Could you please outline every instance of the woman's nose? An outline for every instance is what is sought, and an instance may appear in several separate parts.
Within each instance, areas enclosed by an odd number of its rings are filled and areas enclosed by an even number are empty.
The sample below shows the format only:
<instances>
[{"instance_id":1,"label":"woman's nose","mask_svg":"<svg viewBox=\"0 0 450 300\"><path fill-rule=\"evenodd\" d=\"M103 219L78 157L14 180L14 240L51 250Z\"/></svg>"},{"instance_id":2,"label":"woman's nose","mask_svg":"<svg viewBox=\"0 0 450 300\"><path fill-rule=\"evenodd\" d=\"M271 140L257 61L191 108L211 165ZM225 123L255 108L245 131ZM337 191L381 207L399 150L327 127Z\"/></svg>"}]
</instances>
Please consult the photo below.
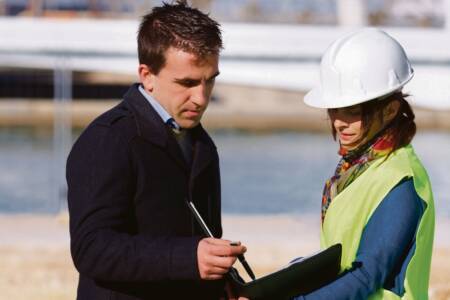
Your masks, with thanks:
<instances>
[{"instance_id":1,"label":"woman's nose","mask_svg":"<svg viewBox=\"0 0 450 300\"><path fill-rule=\"evenodd\" d=\"M348 123L339 118L334 118L333 120L333 124L336 129L344 128L348 126Z\"/></svg>"}]
</instances>

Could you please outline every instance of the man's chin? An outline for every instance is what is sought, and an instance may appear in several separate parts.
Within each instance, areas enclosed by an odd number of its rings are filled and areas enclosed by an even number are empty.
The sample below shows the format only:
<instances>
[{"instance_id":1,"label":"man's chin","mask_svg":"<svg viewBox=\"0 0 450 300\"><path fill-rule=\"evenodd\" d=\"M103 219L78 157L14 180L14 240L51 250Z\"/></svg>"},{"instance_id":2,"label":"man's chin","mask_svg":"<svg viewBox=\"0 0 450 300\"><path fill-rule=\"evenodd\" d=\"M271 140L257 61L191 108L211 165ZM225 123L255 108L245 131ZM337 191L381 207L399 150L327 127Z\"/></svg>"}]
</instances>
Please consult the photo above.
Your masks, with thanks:
<instances>
[{"instance_id":1,"label":"man's chin","mask_svg":"<svg viewBox=\"0 0 450 300\"><path fill-rule=\"evenodd\" d=\"M183 121L179 122L179 124L182 128L187 129L191 129L197 126L200 122L200 120L194 120L184 119Z\"/></svg>"}]
</instances>

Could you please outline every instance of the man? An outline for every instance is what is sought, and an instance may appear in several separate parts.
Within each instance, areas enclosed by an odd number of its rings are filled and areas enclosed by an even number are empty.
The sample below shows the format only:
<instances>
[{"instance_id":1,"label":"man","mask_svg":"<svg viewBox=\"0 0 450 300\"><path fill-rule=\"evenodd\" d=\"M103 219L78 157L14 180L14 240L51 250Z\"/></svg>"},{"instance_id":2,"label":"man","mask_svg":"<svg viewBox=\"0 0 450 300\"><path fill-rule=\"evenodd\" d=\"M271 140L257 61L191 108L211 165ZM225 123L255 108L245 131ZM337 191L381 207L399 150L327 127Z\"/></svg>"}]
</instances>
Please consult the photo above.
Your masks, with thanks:
<instances>
[{"instance_id":1,"label":"man","mask_svg":"<svg viewBox=\"0 0 450 300\"><path fill-rule=\"evenodd\" d=\"M69 156L67 165L68 197L70 218L71 250L74 263L79 272L78 299L218 299L223 295L224 285L222 278L236 260L236 256L247 251L243 245L231 246L229 241L205 237L187 206L187 200L193 202L216 238L221 236L220 189L219 165L217 151L212 141L199 122L208 105L218 71L218 58L222 43L218 24L203 13L182 3L172 5L163 4L144 17L138 33L139 75L141 83L131 87L120 104L93 121L77 140Z\"/></svg>"}]
</instances>

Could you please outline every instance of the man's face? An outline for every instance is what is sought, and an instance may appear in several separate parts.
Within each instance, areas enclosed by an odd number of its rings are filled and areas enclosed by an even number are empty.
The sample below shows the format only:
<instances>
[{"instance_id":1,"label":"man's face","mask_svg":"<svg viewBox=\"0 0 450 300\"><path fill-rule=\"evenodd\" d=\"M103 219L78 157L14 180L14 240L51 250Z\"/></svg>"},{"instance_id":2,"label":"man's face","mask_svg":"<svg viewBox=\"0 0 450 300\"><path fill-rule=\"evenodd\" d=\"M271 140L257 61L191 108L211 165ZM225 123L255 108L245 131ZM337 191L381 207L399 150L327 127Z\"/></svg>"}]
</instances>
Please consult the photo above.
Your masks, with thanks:
<instances>
[{"instance_id":1,"label":"man's face","mask_svg":"<svg viewBox=\"0 0 450 300\"><path fill-rule=\"evenodd\" d=\"M200 60L193 54L177 49L171 47L165 52L166 63L157 75L153 74L146 65L140 65L139 70L140 79L146 91L163 106L165 110L169 113L182 128L192 128L198 125L209 103L216 76L219 74L218 65L218 55L211 55Z\"/></svg>"}]
</instances>

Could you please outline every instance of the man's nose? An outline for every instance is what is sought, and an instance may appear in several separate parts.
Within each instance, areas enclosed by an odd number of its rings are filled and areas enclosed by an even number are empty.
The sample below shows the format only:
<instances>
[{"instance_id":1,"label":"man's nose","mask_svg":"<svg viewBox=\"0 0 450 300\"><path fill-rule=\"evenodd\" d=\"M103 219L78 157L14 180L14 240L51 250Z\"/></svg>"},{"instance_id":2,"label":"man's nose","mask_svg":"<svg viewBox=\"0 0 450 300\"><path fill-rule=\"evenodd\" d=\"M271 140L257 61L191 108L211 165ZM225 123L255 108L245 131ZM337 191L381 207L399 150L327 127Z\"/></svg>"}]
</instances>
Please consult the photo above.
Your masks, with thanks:
<instances>
[{"instance_id":1,"label":"man's nose","mask_svg":"<svg viewBox=\"0 0 450 300\"><path fill-rule=\"evenodd\" d=\"M195 87L191 96L191 100L198 106L200 107L204 107L208 103L209 99L209 95L206 88L205 83L202 83Z\"/></svg>"}]
</instances>

